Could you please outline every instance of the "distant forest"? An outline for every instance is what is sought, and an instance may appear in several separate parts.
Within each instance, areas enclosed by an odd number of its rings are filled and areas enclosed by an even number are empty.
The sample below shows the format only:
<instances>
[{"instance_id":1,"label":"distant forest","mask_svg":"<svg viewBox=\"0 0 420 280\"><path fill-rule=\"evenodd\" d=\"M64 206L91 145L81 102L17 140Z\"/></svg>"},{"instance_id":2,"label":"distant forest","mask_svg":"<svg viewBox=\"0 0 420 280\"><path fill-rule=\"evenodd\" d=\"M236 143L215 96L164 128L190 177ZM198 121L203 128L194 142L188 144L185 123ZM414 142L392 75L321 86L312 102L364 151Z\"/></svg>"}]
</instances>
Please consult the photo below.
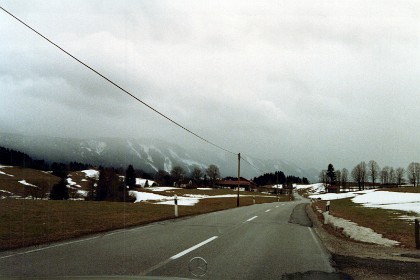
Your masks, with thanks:
<instances>
[{"instance_id":1,"label":"distant forest","mask_svg":"<svg viewBox=\"0 0 420 280\"><path fill-rule=\"evenodd\" d=\"M303 177L302 178L294 176L287 176L281 171L277 171L274 173L266 173L258 177L255 177L253 180L256 184L261 186L263 185L267 185L284 184L288 185L295 184L309 184L309 180L307 178Z\"/></svg>"},{"instance_id":2,"label":"distant forest","mask_svg":"<svg viewBox=\"0 0 420 280\"><path fill-rule=\"evenodd\" d=\"M25 153L11 149L0 146L0 164L5 165L17 166L22 167L29 168L46 171L64 170L69 171L78 171L88 169L92 167L91 165L77 162L71 162L68 164L54 162L50 164L44 160L35 160Z\"/></svg>"}]
</instances>

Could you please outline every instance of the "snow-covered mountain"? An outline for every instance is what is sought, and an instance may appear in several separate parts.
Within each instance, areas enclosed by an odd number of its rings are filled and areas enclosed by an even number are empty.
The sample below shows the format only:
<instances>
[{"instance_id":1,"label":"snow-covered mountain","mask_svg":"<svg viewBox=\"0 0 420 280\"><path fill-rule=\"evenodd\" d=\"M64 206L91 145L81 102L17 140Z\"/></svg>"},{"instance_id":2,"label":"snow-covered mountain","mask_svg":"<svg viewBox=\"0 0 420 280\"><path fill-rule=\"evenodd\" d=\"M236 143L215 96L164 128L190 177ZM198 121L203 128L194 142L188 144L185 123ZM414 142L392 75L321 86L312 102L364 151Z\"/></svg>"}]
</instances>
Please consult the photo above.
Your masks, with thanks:
<instances>
[{"instance_id":1,"label":"snow-covered mountain","mask_svg":"<svg viewBox=\"0 0 420 280\"><path fill-rule=\"evenodd\" d=\"M195 166L206 168L211 164L217 165L223 176L237 176L237 157L222 151L188 150L176 144L154 139L136 139L106 138L84 139L51 137L47 136L27 136L18 134L0 133L0 145L9 148L24 152L36 159L44 159L50 162L66 162L75 161L97 165L120 167L126 168L130 163L137 169L142 169L148 172L155 172L161 169L169 172L176 165L183 167L187 172L192 170ZM242 155L247 162L241 162L241 176L252 178L266 172L283 171L286 175L305 176L311 181L315 181L319 171L313 169L305 170L285 160L264 160Z\"/></svg>"}]
</instances>

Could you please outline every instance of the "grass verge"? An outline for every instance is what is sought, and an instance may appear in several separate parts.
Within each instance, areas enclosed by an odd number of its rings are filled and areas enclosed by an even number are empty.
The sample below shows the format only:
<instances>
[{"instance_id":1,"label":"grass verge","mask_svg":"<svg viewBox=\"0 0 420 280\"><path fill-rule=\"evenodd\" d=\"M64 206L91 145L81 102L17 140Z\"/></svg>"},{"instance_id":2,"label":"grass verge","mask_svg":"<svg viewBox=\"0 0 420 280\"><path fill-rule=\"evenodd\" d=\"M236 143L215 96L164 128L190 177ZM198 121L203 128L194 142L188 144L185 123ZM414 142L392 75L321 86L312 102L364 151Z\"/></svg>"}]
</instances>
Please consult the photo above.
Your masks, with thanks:
<instances>
[{"instance_id":1,"label":"grass verge","mask_svg":"<svg viewBox=\"0 0 420 280\"><path fill-rule=\"evenodd\" d=\"M148 203L130 203L108 202L82 201L21 200L9 199L2 199L0 205L0 250L5 250L58 241L106 231L141 225L153 222L174 218L174 207L169 205L159 205ZM202 200L194 206L179 206L179 217L200 214L232 208L236 208L236 198L211 198ZM256 196L256 203L268 203L277 201L275 196L269 197ZM240 197L240 206L252 205L253 201L251 197ZM287 201L289 197L281 196L281 201Z\"/></svg>"},{"instance_id":2,"label":"grass verge","mask_svg":"<svg viewBox=\"0 0 420 280\"><path fill-rule=\"evenodd\" d=\"M370 228L376 232L381 234L386 238L401 242L401 247L414 248L415 246L414 233L414 227L413 222L400 219L400 216L407 215L407 212L392 210L388 210L376 208L368 208L352 202L350 197L349 199L333 200L331 201L330 214L334 216L349 220L356 223L361 226ZM312 206L316 212L319 209L325 212L325 201L316 201ZM343 237L342 233L335 231L330 225L324 225L329 232L341 237ZM322 216L317 212L319 218L323 220Z\"/></svg>"}]
</instances>

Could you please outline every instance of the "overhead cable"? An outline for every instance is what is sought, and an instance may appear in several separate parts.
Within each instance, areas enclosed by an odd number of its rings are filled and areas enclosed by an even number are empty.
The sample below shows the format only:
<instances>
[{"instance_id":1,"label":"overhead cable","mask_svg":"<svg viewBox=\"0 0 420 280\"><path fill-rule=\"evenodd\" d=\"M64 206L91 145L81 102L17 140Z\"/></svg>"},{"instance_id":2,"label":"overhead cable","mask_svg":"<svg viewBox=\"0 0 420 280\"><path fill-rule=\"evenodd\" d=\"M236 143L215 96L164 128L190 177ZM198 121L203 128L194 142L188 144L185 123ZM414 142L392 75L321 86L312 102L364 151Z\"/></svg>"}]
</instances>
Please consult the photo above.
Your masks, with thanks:
<instances>
[{"instance_id":1,"label":"overhead cable","mask_svg":"<svg viewBox=\"0 0 420 280\"><path fill-rule=\"evenodd\" d=\"M82 61L48 38L17 17L13 14L7 10L0 6L0 10L1 9L12 17L31 30L64 53L96 74L123 92L153 111L182 129L203 141L219 149L231 154L236 155L237 154L221 146L214 143L214 142L210 141L194 132L172 119L151 106L120 86L109 78L99 72L92 67Z\"/></svg>"}]
</instances>

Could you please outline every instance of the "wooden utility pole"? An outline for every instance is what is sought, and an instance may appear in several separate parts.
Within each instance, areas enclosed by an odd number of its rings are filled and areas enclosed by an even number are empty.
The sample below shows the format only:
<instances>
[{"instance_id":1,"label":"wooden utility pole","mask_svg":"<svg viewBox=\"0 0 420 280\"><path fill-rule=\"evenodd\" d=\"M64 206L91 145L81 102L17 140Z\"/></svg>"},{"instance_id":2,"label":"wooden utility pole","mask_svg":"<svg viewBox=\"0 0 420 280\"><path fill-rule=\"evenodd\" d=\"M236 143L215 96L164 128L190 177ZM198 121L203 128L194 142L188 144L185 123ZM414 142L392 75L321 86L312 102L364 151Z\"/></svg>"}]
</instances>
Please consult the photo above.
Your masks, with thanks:
<instances>
[{"instance_id":1,"label":"wooden utility pole","mask_svg":"<svg viewBox=\"0 0 420 280\"><path fill-rule=\"evenodd\" d=\"M276 194L277 202L279 202L278 187L279 189L278 176L278 170L276 173Z\"/></svg>"},{"instance_id":2,"label":"wooden utility pole","mask_svg":"<svg viewBox=\"0 0 420 280\"><path fill-rule=\"evenodd\" d=\"M237 194L237 207L239 207L239 196L240 180L240 153L238 153L238 179Z\"/></svg>"},{"instance_id":3,"label":"wooden utility pole","mask_svg":"<svg viewBox=\"0 0 420 280\"><path fill-rule=\"evenodd\" d=\"M420 249L420 243L419 228L419 220L417 219L415 219L415 237L416 249Z\"/></svg>"}]
</instances>

